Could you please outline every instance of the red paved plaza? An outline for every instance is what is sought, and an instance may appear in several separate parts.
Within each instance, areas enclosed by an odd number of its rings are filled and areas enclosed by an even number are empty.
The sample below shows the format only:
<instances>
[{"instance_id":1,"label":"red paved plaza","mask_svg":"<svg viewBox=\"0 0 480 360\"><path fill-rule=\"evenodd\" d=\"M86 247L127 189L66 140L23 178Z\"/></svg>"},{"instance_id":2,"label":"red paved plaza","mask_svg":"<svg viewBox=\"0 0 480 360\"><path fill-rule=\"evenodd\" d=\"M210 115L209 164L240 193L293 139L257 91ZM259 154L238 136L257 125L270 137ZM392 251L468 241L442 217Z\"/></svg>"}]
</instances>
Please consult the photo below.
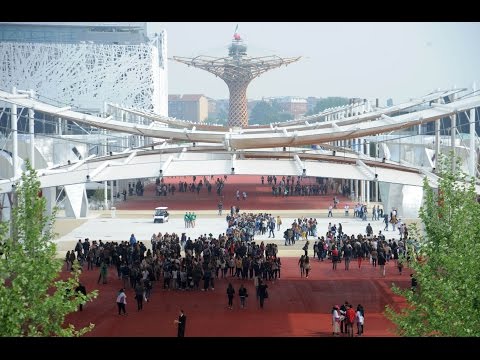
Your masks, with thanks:
<instances>
[{"instance_id":1,"label":"red paved plaza","mask_svg":"<svg viewBox=\"0 0 480 360\"><path fill-rule=\"evenodd\" d=\"M272 195L272 188L268 185L265 175L265 184L261 185L261 176L228 175L223 194L224 209L228 210L233 204L241 209L260 210L302 210L327 209L336 195L343 205L346 201L352 205L353 202L329 189L327 195L276 197ZM212 181L212 191L209 196L204 185L199 195L191 192L183 193L178 192L178 185L179 181L186 181L189 185L192 181L192 177L166 177L164 182L174 184L177 188L175 195L161 196L155 196L155 184L149 184L145 187L144 196L128 196L126 202L118 201L115 205L118 210L151 210L158 206L167 206L172 210L216 210L220 197L216 195L216 188L213 183L217 177ZM247 192L247 200L236 200L235 194L238 188L241 194L243 191ZM302 184L315 184L315 178L307 178L302 180ZM197 176L196 182L203 180L203 176Z\"/></svg>"},{"instance_id":2,"label":"red paved plaza","mask_svg":"<svg viewBox=\"0 0 480 360\"><path fill-rule=\"evenodd\" d=\"M301 278L296 258L282 258L282 278L273 283L268 282L270 298L265 300L265 306L262 311L255 299L253 280L225 279L215 279L215 291L184 291L162 290L160 282L155 282L150 302L145 303L142 311L137 311L133 290L128 287L126 291L127 297L127 316L119 316L115 302L118 290L122 287L122 281L117 278L116 270L111 266L108 273L108 283L97 285L99 270L83 271L82 280L88 291L99 288L100 294L98 298L85 306L83 312L78 312L69 316L68 320L79 327L91 322L96 325L93 331L85 336L176 336L176 327L172 321L178 317L179 308L183 308L187 316L186 336L230 337L315 336L332 336L331 321L331 306L348 301L355 306L360 303L365 307L365 336L393 336L393 325L382 315L386 304L402 305L402 299L392 294L389 288L393 282L402 287L409 286L409 274L408 269L400 276L393 263L387 264L387 277L381 277L378 267L374 268L368 263L363 262L360 270L356 267L357 263L352 260L350 271L345 271L343 263L338 264L338 271L331 270L331 262L312 261L311 276L307 279ZM246 286L250 295L247 299L247 309L241 309L239 305L238 288L242 282ZM227 309L227 301L226 288L230 280L236 291L233 310Z\"/></svg>"}]
</instances>

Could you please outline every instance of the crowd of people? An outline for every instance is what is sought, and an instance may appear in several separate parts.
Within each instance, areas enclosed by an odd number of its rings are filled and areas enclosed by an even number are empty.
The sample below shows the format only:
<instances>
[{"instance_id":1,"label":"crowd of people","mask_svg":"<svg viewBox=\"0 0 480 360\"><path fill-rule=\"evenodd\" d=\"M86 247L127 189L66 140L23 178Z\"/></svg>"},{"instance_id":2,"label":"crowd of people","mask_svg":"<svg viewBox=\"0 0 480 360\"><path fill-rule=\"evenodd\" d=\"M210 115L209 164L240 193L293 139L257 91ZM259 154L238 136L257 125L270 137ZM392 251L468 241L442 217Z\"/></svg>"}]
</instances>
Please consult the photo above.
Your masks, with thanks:
<instances>
[{"instance_id":1,"label":"crowd of people","mask_svg":"<svg viewBox=\"0 0 480 360\"><path fill-rule=\"evenodd\" d=\"M67 252L65 260L68 271L76 259L82 267L87 263L87 270L99 269L98 283L106 284L109 268L113 267L123 287L117 295L118 315L126 314L126 289L132 289L137 305L137 311L142 311L145 303L149 303L154 286L169 291L214 291L217 279L226 279L230 282L226 291L228 309L233 309L233 298L238 295L240 308L246 308L248 293L246 282L251 281L255 289L256 298L261 309L268 296L268 281L273 285L281 276L282 263L278 253L278 245L274 243L255 242L255 236L268 233L273 237L281 230L282 218L268 213L249 213L231 212L226 218L226 232L215 237L210 233L192 239L185 234L165 233L152 234L150 250L131 233L129 241L113 242L78 240L74 250ZM315 218L298 217L284 232L285 245L295 244L297 240L305 240L304 253L299 259L300 277L309 278L312 260L332 260L332 270L337 270L337 264L344 261L345 270L349 270L351 260L356 260L359 269L367 259L373 267L379 266L381 275L385 277L385 264L393 260L401 275L403 267L402 258L410 259L412 255L407 249L406 231L400 240L387 240L381 231L375 235L369 222L364 234L348 235L343 231L342 224L329 224L325 235L318 236L318 224ZM352 305L346 303L340 307L335 306L332 311L333 334L346 333L353 337L353 323L357 323L357 335L363 335L364 314L363 307L358 305L352 316ZM185 227L195 227L195 218L186 212ZM310 245L309 236L314 236L313 255L309 256ZM416 280L412 278L412 289L416 289ZM235 281L239 281L238 289Z\"/></svg>"},{"instance_id":2,"label":"crowd of people","mask_svg":"<svg viewBox=\"0 0 480 360\"><path fill-rule=\"evenodd\" d=\"M354 324L358 325L357 326L357 335L359 336L363 335L364 331L364 326L365 312L363 306L360 304L357 305L356 310L353 309L353 305L346 301L341 306L337 305L334 305L332 311L332 333L335 337L341 334L345 334L350 337L354 337Z\"/></svg>"},{"instance_id":3,"label":"crowd of people","mask_svg":"<svg viewBox=\"0 0 480 360\"><path fill-rule=\"evenodd\" d=\"M193 193L199 195L204 187L209 195L212 193L212 189L215 188L218 196L222 195L225 184L227 177L226 175L222 178L219 177L214 180L214 176L212 175L208 177L204 176L197 181L197 176L192 176L192 181L190 182L180 180L177 187L175 184L165 182L164 178L158 177L155 182L155 192L156 196L161 196L174 195L177 190L181 193Z\"/></svg>"},{"instance_id":4,"label":"crowd of people","mask_svg":"<svg viewBox=\"0 0 480 360\"><path fill-rule=\"evenodd\" d=\"M292 196L315 196L331 194L341 194L345 196L348 196L350 192L348 185L343 185L332 179L320 178L315 178L315 182L312 182L312 177L292 176L282 176L282 178L273 175L266 177L267 183L272 189L272 195L276 197L281 196L285 197ZM261 176L261 184L265 186L265 176Z\"/></svg>"}]
</instances>

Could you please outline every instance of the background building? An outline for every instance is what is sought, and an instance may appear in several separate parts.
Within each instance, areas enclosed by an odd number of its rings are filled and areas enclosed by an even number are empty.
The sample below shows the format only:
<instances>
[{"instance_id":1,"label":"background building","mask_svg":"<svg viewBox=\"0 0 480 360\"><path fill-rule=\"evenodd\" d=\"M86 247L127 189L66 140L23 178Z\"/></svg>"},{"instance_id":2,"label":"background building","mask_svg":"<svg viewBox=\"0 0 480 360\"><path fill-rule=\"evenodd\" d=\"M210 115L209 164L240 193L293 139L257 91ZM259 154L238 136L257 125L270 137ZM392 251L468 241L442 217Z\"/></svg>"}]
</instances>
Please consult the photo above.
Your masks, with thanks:
<instances>
[{"instance_id":1,"label":"background building","mask_svg":"<svg viewBox=\"0 0 480 360\"><path fill-rule=\"evenodd\" d=\"M23 90L34 89L42 100L53 100L93 113L103 113L104 102L118 103L163 115L168 115L166 32L162 31L149 38L147 34L146 23L109 23L105 24L83 23L0 23L0 88L10 91L13 86Z\"/></svg>"},{"instance_id":2,"label":"background building","mask_svg":"<svg viewBox=\"0 0 480 360\"><path fill-rule=\"evenodd\" d=\"M208 118L209 114L209 101L207 97L203 95L199 94L187 94L183 95L169 95L168 100L169 112L169 116L177 118L194 122L203 122ZM212 106L210 104L210 109Z\"/></svg>"},{"instance_id":3,"label":"background building","mask_svg":"<svg viewBox=\"0 0 480 360\"><path fill-rule=\"evenodd\" d=\"M306 113L308 109L308 104L306 99L297 97L288 96L286 97L278 98L277 101L282 110L293 115L294 118L298 118Z\"/></svg>"}]
</instances>

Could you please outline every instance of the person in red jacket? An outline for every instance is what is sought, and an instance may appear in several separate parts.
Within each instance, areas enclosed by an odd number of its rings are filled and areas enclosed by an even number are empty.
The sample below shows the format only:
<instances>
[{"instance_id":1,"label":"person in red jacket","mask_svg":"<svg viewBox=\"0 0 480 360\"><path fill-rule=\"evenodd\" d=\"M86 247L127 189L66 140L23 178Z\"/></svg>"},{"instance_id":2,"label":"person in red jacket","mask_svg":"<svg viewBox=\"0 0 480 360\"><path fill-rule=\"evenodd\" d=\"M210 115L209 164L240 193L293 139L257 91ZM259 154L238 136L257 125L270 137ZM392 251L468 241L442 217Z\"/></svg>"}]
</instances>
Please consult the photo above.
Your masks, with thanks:
<instances>
[{"instance_id":1,"label":"person in red jacket","mask_svg":"<svg viewBox=\"0 0 480 360\"><path fill-rule=\"evenodd\" d=\"M339 260L339 252L335 245L333 245L331 253L332 259L332 266L333 270L336 270L337 268L337 263Z\"/></svg>"},{"instance_id":2,"label":"person in red jacket","mask_svg":"<svg viewBox=\"0 0 480 360\"><path fill-rule=\"evenodd\" d=\"M353 325L355 320L356 314L351 304L349 304L345 316L345 321L347 333L347 336L352 337L353 337Z\"/></svg>"}]
</instances>

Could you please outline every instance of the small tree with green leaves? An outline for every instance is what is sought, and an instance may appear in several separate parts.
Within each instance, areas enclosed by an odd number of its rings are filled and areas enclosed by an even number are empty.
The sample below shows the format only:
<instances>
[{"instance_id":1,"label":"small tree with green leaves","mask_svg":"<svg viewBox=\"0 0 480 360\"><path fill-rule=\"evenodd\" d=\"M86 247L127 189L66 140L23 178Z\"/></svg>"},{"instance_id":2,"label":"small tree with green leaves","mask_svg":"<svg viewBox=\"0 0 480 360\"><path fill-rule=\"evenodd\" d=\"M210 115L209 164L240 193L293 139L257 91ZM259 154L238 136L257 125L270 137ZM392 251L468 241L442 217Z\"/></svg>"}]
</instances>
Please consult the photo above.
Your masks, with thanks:
<instances>
[{"instance_id":1,"label":"small tree with green leaves","mask_svg":"<svg viewBox=\"0 0 480 360\"><path fill-rule=\"evenodd\" d=\"M393 292L402 295L406 298L406 307L397 310L387 305L386 314L394 322L398 334L404 336L480 336L480 205L477 199L474 180L468 180L467 175L460 171L452 171L452 162L455 161L456 169L460 168L458 159L451 157L444 157L440 160L438 191L430 187L425 178L424 183L425 200L420 210L420 218L423 224L423 233L416 231L415 237L420 245L410 265L418 282L418 290L414 292L393 287Z\"/></svg>"},{"instance_id":2,"label":"small tree with green leaves","mask_svg":"<svg viewBox=\"0 0 480 360\"><path fill-rule=\"evenodd\" d=\"M46 213L46 201L40 192L40 182L34 169L27 161L26 168L14 193L15 205L12 210L10 232L6 223L0 224L0 239L3 244L3 254L0 258L0 336L79 336L93 329L93 324L78 330L71 324L65 324L65 316L76 311L79 305L91 300L98 295L97 291L84 295L75 291L79 283L80 269L78 263L74 265L74 270L68 280L59 280L63 261L56 257L56 245L52 240L54 236L52 230L55 218L55 210L51 216Z\"/></svg>"}]
</instances>

